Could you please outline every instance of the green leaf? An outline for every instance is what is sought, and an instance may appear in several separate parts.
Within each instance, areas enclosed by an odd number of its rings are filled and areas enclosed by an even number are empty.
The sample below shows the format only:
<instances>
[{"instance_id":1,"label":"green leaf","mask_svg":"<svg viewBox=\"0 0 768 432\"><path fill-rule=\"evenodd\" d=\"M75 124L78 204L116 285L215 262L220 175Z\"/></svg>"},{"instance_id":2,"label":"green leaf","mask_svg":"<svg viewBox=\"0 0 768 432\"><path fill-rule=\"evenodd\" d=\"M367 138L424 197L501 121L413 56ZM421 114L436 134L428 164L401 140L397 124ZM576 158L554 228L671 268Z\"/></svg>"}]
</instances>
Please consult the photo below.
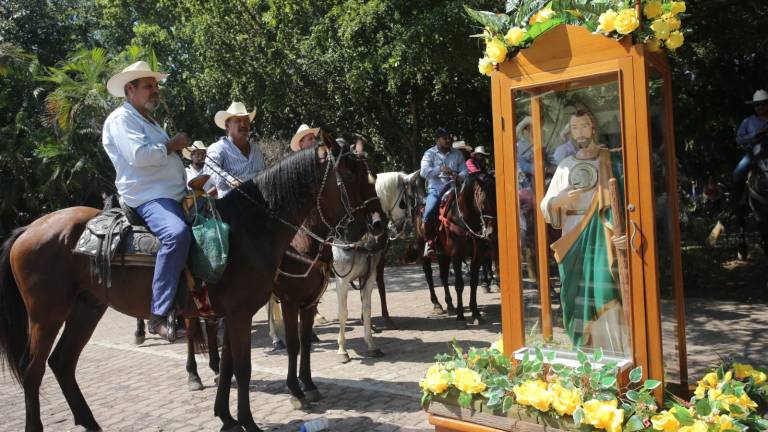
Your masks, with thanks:
<instances>
[{"instance_id":1,"label":"green leaf","mask_svg":"<svg viewBox=\"0 0 768 432\"><path fill-rule=\"evenodd\" d=\"M712 411L712 407L710 402L708 398L706 398L697 401L695 405L695 410L697 415L704 416L708 416Z\"/></svg>"},{"instance_id":2,"label":"green leaf","mask_svg":"<svg viewBox=\"0 0 768 432\"><path fill-rule=\"evenodd\" d=\"M511 408L513 404L513 398L510 396L506 396L503 401L502 407L502 411L505 413L508 412Z\"/></svg>"},{"instance_id":3,"label":"green leaf","mask_svg":"<svg viewBox=\"0 0 768 432\"><path fill-rule=\"evenodd\" d=\"M676 408L673 414L674 416L682 426L691 426L694 422L693 418L686 408L678 404L672 404Z\"/></svg>"},{"instance_id":4,"label":"green leaf","mask_svg":"<svg viewBox=\"0 0 768 432\"><path fill-rule=\"evenodd\" d=\"M617 380L615 376L603 376L600 382L601 387L604 388L611 388L616 384Z\"/></svg>"},{"instance_id":5,"label":"green leaf","mask_svg":"<svg viewBox=\"0 0 768 432\"><path fill-rule=\"evenodd\" d=\"M652 390L658 387L661 383L661 381L649 379L650 380L646 380L643 386L644 388L648 390Z\"/></svg>"},{"instance_id":6,"label":"green leaf","mask_svg":"<svg viewBox=\"0 0 768 432\"><path fill-rule=\"evenodd\" d=\"M579 407L574 411L573 415L573 419L576 426L578 426L582 423L584 414L583 408Z\"/></svg>"},{"instance_id":7,"label":"green leaf","mask_svg":"<svg viewBox=\"0 0 768 432\"><path fill-rule=\"evenodd\" d=\"M601 347L597 347L594 351L593 356L593 358L595 362L599 362L602 360L603 356L603 351Z\"/></svg>"},{"instance_id":8,"label":"green leaf","mask_svg":"<svg viewBox=\"0 0 768 432\"><path fill-rule=\"evenodd\" d=\"M553 351L548 351L546 355L547 361L550 363L554 362L554 361L556 357L556 353Z\"/></svg>"},{"instance_id":9,"label":"green leaf","mask_svg":"<svg viewBox=\"0 0 768 432\"><path fill-rule=\"evenodd\" d=\"M577 349L577 358L580 364L583 365L589 362L587 355L580 349Z\"/></svg>"},{"instance_id":10,"label":"green leaf","mask_svg":"<svg viewBox=\"0 0 768 432\"><path fill-rule=\"evenodd\" d=\"M645 426L642 418L638 415L634 415L629 418L623 429L623 430L627 432L632 432L639 431L645 429Z\"/></svg>"},{"instance_id":11,"label":"green leaf","mask_svg":"<svg viewBox=\"0 0 768 432\"><path fill-rule=\"evenodd\" d=\"M541 349L537 347L535 349L535 355L536 359L540 362L543 362L544 360L544 355Z\"/></svg>"},{"instance_id":12,"label":"green leaf","mask_svg":"<svg viewBox=\"0 0 768 432\"><path fill-rule=\"evenodd\" d=\"M562 18L558 17L554 17L549 20L545 22L541 23L536 23L529 27L524 38L523 39L522 43L525 44L531 43L537 38L549 30L559 25L563 24Z\"/></svg>"},{"instance_id":13,"label":"green leaf","mask_svg":"<svg viewBox=\"0 0 768 432\"><path fill-rule=\"evenodd\" d=\"M639 366L631 370L629 374L629 378L631 383L639 383L641 380L643 375L642 366Z\"/></svg>"},{"instance_id":14,"label":"green leaf","mask_svg":"<svg viewBox=\"0 0 768 432\"><path fill-rule=\"evenodd\" d=\"M496 34L504 34L509 18L506 14L498 14L487 11L479 11L464 5L464 8L468 16L482 26L489 29Z\"/></svg>"},{"instance_id":15,"label":"green leaf","mask_svg":"<svg viewBox=\"0 0 768 432\"><path fill-rule=\"evenodd\" d=\"M640 394L636 391L634 390L630 390L626 393L626 397L630 400L634 402L637 402L639 395Z\"/></svg>"},{"instance_id":16,"label":"green leaf","mask_svg":"<svg viewBox=\"0 0 768 432\"><path fill-rule=\"evenodd\" d=\"M737 416L739 416L747 414L747 412L737 404L730 404L728 410L733 414Z\"/></svg>"},{"instance_id":17,"label":"green leaf","mask_svg":"<svg viewBox=\"0 0 768 432\"><path fill-rule=\"evenodd\" d=\"M554 364L551 366L554 372L558 374L562 373L565 369L566 368L565 365L561 364Z\"/></svg>"},{"instance_id":18,"label":"green leaf","mask_svg":"<svg viewBox=\"0 0 768 432\"><path fill-rule=\"evenodd\" d=\"M458 400L459 406L466 408L470 407L473 398L472 394L464 392L461 392L458 397Z\"/></svg>"}]
</instances>

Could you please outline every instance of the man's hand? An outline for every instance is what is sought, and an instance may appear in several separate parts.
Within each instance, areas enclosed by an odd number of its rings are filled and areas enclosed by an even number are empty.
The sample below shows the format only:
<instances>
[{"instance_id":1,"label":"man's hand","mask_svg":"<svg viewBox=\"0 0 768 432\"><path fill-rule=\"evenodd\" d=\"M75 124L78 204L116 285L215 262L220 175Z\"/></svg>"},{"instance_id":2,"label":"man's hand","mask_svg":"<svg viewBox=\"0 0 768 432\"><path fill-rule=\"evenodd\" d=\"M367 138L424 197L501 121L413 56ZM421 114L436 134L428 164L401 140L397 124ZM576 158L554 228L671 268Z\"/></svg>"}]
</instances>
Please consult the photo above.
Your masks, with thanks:
<instances>
[{"instance_id":1,"label":"man's hand","mask_svg":"<svg viewBox=\"0 0 768 432\"><path fill-rule=\"evenodd\" d=\"M442 173L449 175L453 175L453 171L447 166L446 165L442 165L440 170L441 170Z\"/></svg>"},{"instance_id":2,"label":"man's hand","mask_svg":"<svg viewBox=\"0 0 768 432\"><path fill-rule=\"evenodd\" d=\"M177 134L166 143L166 146L168 154L181 150L185 148L189 147L190 141L189 137L186 133L182 132Z\"/></svg>"}]
</instances>

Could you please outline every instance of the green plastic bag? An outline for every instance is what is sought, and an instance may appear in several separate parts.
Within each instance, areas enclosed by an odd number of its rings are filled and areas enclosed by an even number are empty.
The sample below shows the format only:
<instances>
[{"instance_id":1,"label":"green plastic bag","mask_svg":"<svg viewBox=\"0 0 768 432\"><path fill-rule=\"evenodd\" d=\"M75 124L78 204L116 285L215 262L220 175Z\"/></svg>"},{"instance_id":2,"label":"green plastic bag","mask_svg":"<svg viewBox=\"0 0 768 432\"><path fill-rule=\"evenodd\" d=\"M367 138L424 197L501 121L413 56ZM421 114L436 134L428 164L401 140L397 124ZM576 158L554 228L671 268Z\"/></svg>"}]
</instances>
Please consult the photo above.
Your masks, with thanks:
<instances>
[{"instance_id":1,"label":"green plastic bag","mask_svg":"<svg viewBox=\"0 0 768 432\"><path fill-rule=\"evenodd\" d=\"M195 210L195 216L192 227L193 241L190 252L189 261L190 270L193 276L209 283L217 283L221 278L226 268L229 248L229 225L222 221L208 198L208 204L212 217L208 218L197 212L197 205L192 206Z\"/></svg>"}]
</instances>

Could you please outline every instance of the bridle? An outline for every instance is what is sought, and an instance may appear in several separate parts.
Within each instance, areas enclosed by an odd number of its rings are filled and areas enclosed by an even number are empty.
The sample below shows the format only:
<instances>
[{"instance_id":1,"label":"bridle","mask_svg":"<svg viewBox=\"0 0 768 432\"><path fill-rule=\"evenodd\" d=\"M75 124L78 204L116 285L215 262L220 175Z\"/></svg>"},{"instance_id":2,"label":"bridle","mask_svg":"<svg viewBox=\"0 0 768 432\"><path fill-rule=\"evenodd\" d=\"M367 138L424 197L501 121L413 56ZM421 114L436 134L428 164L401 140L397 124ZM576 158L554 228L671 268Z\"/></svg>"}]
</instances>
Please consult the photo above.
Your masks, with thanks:
<instances>
[{"instance_id":1,"label":"bridle","mask_svg":"<svg viewBox=\"0 0 768 432\"><path fill-rule=\"evenodd\" d=\"M388 217L390 217L390 223L394 224L390 216L395 208L399 206L401 200L405 199L406 203L406 208L403 210L407 213L400 224L400 228L391 229L390 233L395 235L389 235L388 238L391 242L399 238L404 234L408 221L413 219L413 198L411 189L412 185L407 182L403 182L396 199L390 209L386 213ZM400 184L400 178L397 184Z\"/></svg>"},{"instance_id":2,"label":"bridle","mask_svg":"<svg viewBox=\"0 0 768 432\"><path fill-rule=\"evenodd\" d=\"M477 202L476 196L473 192L473 200L477 209L480 214L480 220L481 228L480 233L476 232L467 222L463 215L458 200L459 192L454 181L453 187L456 198L457 217L466 229L474 236L484 240L488 240L490 236L490 232L487 225L486 220L496 220L495 216L488 215L484 214L483 209L484 206ZM481 190L482 186L480 186Z\"/></svg>"}]
</instances>

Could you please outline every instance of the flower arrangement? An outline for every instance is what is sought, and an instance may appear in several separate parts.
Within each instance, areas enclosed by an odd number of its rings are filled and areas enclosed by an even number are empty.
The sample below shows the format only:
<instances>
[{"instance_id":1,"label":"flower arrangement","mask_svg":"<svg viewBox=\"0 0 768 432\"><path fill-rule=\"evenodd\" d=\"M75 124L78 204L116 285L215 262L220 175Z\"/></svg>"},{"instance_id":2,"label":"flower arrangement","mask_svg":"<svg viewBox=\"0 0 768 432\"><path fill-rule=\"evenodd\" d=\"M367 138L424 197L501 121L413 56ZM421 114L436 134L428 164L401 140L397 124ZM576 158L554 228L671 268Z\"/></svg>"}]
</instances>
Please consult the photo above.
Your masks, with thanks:
<instances>
[{"instance_id":1,"label":"flower arrangement","mask_svg":"<svg viewBox=\"0 0 768 432\"><path fill-rule=\"evenodd\" d=\"M507 2L511 6L506 14L475 10L465 6L468 15L485 28L481 34L473 35L482 39L485 46L484 56L478 61L478 69L482 74L490 75L496 65L515 55L521 49L529 47L533 41L547 31L561 24L581 25L594 33L621 39L630 34L636 43L644 43L650 52L665 49L672 52L684 44L684 39L681 18L687 10L685 1L661 0L641 0L641 11L638 15L634 0L519 0Z\"/></svg>"},{"instance_id":2,"label":"flower arrangement","mask_svg":"<svg viewBox=\"0 0 768 432\"><path fill-rule=\"evenodd\" d=\"M609 361L603 362L603 353L598 349L590 356L578 349L578 367L570 368L555 362L555 355L534 347L531 355L526 353L521 362L513 363L502 353L501 341L495 343L489 348L463 350L454 340L451 345L452 353L435 356L437 360L420 383L423 406L434 398L455 398L461 407L470 407L474 401L481 401L490 409L503 413L516 406L562 420L566 424L583 429L605 430L610 432L655 430L693 432L768 430L768 422L759 415L758 408L768 403L768 386L766 370L735 363L724 363L699 381L695 394L689 402L670 395L665 409L660 410L652 393L661 383L655 380L643 380L640 366L629 372L629 387L619 389L617 383L617 363Z\"/></svg>"}]
</instances>

